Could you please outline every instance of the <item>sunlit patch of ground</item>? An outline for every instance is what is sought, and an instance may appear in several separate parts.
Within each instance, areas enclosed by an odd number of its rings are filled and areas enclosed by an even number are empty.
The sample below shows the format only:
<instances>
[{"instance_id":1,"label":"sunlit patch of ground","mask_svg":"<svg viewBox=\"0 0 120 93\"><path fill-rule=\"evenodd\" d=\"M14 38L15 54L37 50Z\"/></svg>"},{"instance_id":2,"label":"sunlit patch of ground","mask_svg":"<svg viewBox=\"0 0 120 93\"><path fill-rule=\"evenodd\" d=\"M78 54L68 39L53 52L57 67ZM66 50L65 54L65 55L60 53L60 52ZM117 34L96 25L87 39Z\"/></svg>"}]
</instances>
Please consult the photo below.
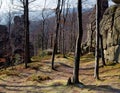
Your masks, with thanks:
<instances>
[{"instance_id":1,"label":"sunlit patch of ground","mask_svg":"<svg viewBox=\"0 0 120 93\"><path fill-rule=\"evenodd\" d=\"M4 69L0 71L0 92L11 93L120 93L120 64L115 64L107 63L107 66L103 67L100 67L100 79L99 81L94 79L93 75L94 73L94 57L92 54L88 54L84 56L82 56L80 63L80 73L79 77L81 82L85 84L84 85L82 88L71 85L72 86L66 86L68 78L71 77L72 77L73 72L73 68L74 60L72 56L71 56L64 58L63 59L61 55L57 55L55 59L55 66L56 70L51 70L51 57L49 56L45 57L42 59L38 57L34 57L32 60L34 61L31 63L29 63L29 67L28 69L24 69L24 64L8 68L5 71Z\"/></svg>"}]
</instances>

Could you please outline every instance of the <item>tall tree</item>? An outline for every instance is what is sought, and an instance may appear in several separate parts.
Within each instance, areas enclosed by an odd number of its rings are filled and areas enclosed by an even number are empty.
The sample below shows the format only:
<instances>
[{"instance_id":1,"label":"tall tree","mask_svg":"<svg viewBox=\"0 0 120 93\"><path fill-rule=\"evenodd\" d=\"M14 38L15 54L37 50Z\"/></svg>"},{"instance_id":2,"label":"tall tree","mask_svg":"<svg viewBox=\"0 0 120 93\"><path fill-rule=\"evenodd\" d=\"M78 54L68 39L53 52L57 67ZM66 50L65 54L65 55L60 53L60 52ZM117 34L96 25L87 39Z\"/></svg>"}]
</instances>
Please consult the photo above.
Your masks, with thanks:
<instances>
[{"instance_id":1,"label":"tall tree","mask_svg":"<svg viewBox=\"0 0 120 93\"><path fill-rule=\"evenodd\" d=\"M99 15L100 11L100 0L97 0L96 3L96 49L95 53L96 51L95 56L95 64L94 77L97 79L99 79L99 31L100 33L99 29L100 17L100 13Z\"/></svg>"},{"instance_id":2,"label":"tall tree","mask_svg":"<svg viewBox=\"0 0 120 93\"><path fill-rule=\"evenodd\" d=\"M25 58L24 62L25 60L25 68L29 67L27 65L27 63L31 62L30 61L30 57L29 44L29 1L27 0L19 0L22 2L24 11L24 24L25 38L25 55L24 60Z\"/></svg>"},{"instance_id":3,"label":"tall tree","mask_svg":"<svg viewBox=\"0 0 120 93\"><path fill-rule=\"evenodd\" d=\"M49 12L51 13L46 12L47 11L46 4L46 2L48 1L44 0L44 6L42 10L42 15L41 13L42 17L42 25L41 38L41 46L42 52L45 48L46 50L48 46L47 47L48 41L48 39L49 35L47 31L46 30L46 29L48 26L47 18L54 13L52 13L54 11ZM53 9L48 9L51 10Z\"/></svg>"},{"instance_id":4,"label":"tall tree","mask_svg":"<svg viewBox=\"0 0 120 93\"><path fill-rule=\"evenodd\" d=\"M54 62L55 54L57 51L57 45L58 37L58 33L60 25L61 16L62 8L61 8L63 5L63 0L62 1L61 3L61 0L58 0L57 4L56 13L56 25L57 23L56 28L55 34L54 45L52 57L52 69L54 70L55 69L54 66Z\"/></svg>"},{"instance_id":5,"label":"tall tree","mask_svg":"<svg viewBox=\"0 0 120 93\"><path fill-rule=\"evenodd\" d=\"M99 41L101 40L101 50L102 48L101 52L102 58L103 63L102 61L103 65L107 65L105 63L103 50L103 46L102 42L103 44L102 40L102 36L100 34L100 21L102 18L103 14L105 11L105 10L108 6L108 0L100 0L102 1L98 0L96 2L96 49L95 53L96 51L95 56L95 64L94 77L97 79L99 79L99 44L100 42ZM99 39L100 37L100 40Z\"/></svg>"},{"instance_id":6,"label":"tall tree","mask_svg":"<svg viewBox=\"0 0 120 93\"><path fill-rule=\"evenodd\" d=\"M77 21L76 15L75 8L73 7L71 16L69 16L70 18L69 17L70 23L70 37L69 35L70 43L69 41L70 45L70 50L68 51L72 52L75 52L75 48L76 36L76 29L75 31L76 23L76 19ZM70 11L69 10L69 12L70 12ZM70 15L70 14L69 13L69 15Z\"/></svg>"},{"instance_id":7,"label":"tall tree","mask_svg":"<svg viewBox=\"0 0 120 93\"><path fill-rule=\"evenodd\" d=\"M102 63L103 66L106 66L105 57L104 59L104 54L103 43L103 39L102 35L98 36L100 37L101 49L101 51Z\"/></svg>"},{"instance_id":8,"label":"tall tree","mask_svg":"<svg viewBox=\"0 0 120 93\"><path fill-rule=\"evenodd\" d=\"M9 36L8 39L9 37L9 44L11 49L11 53L13 56L14 51L13 53L14 49L12 42L11 33L12 23L14 16L12 9L12 2L13 1L9 2L8 7L9 7L8 11L7 20L7 24Z\"/></svg>"},{"instance_id":9,"label":"tall tree","mask_svg":"<svg viewBox=\"0 0 120 93\"><path fill-rule=\"evenodd\" d=\"M83 34L82 23L82 1L80 0L78 0L78 27L79 27L78 31L78 35L76 44L75 57L74 67L73 74L73 83L75 84L79 84L80 83L79 80L79 70L80 60L81 48L82 38Z\"/></svg>"},{"instance_id":10,"label":"tall tree","mask_svg":"<svg viewBox=\"0 0 120 93\"><path fill-rule=\"evenodd\" d=\"M25 49L24 58L25 64L25 68L27 68L27 63L31 62L30 61L30 57L29 44L29 4L37 0L18 0L17 3L19 3L19 1L22 5L22 6L18 4L17 6L19 10L19 7L21 9L22 8L23 9L24 17L24 28L25 34L24 32L25 36ZM16 2L16 0L15 0L11 0L12 4L14 1Z\"/></svg>"},{"instance_id":11,"label":"tall tree","mask_svg":"<svg viewBox=\"0 0 120 93\"><path fill-rule=\"evenodd\" d=\"M65 48L65 28L68 14L68 10L70 10L68 8L69 4L68 6L69 0L64 0L63 11L63 22L62 26L63 24L62 29L62 50L63 58L65 58L66 49ZM66 3L67 1L67 8L66 6L65 2Z\"/></svg>"},{"instance_id":12,"label":"tall tree","mask_svg":"<svg viewBox=\"0 0 120 93\"><path fill-rule=\"evenodd\" d=\"M42 30L41 43L41 48L43 52L44 48L44 44L45 38L44 40L45 34L44 36L45 28L45 18L44 13L46 4L46 0L45 0L44 4L44 8L42 10Z\"/></svg>"},{"instance_id":13,"label":"tall tree","mask_svg":"<svg viewBox=\"0 0 120 93\"><path fill-rule=\"evenodd\" d=\"M108 7L108 0L101 0L100 5L100 12L99 10L100 14L99 12L100 17L100 21L101 20L105 11ZM103 39L102 35L99 35L100 40L101 42L100 41L101 45L100 43L101 47L101 51L102 61L102 65L105 66L106 65L104 55L103 43Z\"/></svg>"}]
</instances>

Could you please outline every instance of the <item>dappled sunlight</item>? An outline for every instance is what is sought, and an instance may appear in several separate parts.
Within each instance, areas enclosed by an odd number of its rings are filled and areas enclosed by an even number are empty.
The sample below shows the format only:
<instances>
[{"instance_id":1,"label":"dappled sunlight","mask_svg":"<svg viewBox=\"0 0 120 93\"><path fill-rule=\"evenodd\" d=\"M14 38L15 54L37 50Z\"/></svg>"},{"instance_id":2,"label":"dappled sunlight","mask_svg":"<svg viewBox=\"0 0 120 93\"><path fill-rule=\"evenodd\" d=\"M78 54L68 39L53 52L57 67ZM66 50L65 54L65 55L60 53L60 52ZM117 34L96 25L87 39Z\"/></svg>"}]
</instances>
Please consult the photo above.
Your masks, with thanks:
<instances>
[{"instance_id":1,"label":"dappled sunlight","mask_svg":"<svg viewBox=\"0 0 120 93\"><path fill-rule=\"evenodd\" d=\"M0 93L120 93L120 24L120 9L119 0L95 0L77 0L52 0L54 1L48 0L0 0L0 49ZM114 2L114 4L110 2Z\"/></svg>"},{"instance_id":2,"label":"dappled sunlight","mask_svg":"<svg viewBox=\"0 0 120 93\"><path fill-rule=\"evenodd\" d=\"M81 93L79 92L86 93L94 93L98 92L105 93L103 92L110 93L114 93L112 92L119 93L118 91L120 91L119 87L120 77L120 73L119 67L120 69L120 64L115 64L107 63L107 66L103 67L100 67L100 76L101 80L95 80L93 76L94 68L94 57L89 54L82 56L81 60L80 71L80 77L79 75L80 81L84 84L83 88L80 88L72 85L70 86L66 86L68 77L72 77L73 71L73 65L74 61L72 61L73 59L73 57L69 58L56 57L55 60L55 65L56 71L51 70L51 60L50 58L46 60L44 59L39 60L41 61L37 61L30 63L29 62L29 66L28 70L24 69L22 64L17 66L7 68L7 70L2 69L0 78L0 89L2 89L4 91L11 91L24 92L22 91L31 92L36 92L40 91L44 93L57 93L58 91L61 93L68 93L66 92L73 93Z\"/></svg>"}]
</instances>

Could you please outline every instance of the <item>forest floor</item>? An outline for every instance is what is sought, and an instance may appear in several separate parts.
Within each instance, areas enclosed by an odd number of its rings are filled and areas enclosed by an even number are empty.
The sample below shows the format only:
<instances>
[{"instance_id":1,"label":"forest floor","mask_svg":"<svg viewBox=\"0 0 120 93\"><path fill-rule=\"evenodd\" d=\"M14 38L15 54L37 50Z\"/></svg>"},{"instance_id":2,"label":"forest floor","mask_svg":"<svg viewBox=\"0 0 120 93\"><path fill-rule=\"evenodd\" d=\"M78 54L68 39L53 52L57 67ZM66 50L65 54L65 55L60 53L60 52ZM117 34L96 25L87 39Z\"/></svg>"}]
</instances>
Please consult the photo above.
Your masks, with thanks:
<instances>
[{"instance_id":1,"label":"forest floor","mask_svg":"<svg viewBox=\"0 0 120 93\"><path fill-rule=\"evenodd\" d=\"M33 60L35 62L29 63L29 68L25 69L23 64L16 66L10 67L5 70L6 69L1 69L0 74L0 93L120 93L120 64L116 64L108 62L107 64L108 65L104 67L100 66L100 80L95 80L94 77L94 56L90 55L92 54L87 54L87 55L81 57L80 72L79 77L80 81L85 85L81 87L73 86L74 85L68 86L66 85L69 77L72 77L73 71L73 61L74 63L73 57L70 56L66 58L62 58L61 55L57 55L55 59L55 65L56 71L52 70L51 69L51 57L46 57L42 58L42 59L38 57L34 57Z\"/></svg>"}]
</instances>

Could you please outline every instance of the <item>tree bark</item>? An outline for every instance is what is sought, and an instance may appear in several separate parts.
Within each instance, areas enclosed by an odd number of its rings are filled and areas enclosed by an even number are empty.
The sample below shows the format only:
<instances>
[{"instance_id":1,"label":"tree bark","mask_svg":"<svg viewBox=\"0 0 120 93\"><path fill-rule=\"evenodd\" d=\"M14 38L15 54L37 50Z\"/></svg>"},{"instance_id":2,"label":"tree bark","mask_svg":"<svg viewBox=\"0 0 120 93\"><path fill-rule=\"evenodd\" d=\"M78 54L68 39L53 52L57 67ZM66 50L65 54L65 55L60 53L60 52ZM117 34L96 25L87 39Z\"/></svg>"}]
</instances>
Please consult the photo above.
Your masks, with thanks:
<instances>
[{"instance_id":1,"label":"tree bark","mask_svg":"<svg viewBox=\"0 0 120 93\"><path fill-rule=\"evenodd\" d=\"M64 4L63 9L64 7L63 12L63 24L62 37L62 50L63 58L67 57L65 56L66 52L65 45L65 29L66 21L68 14L68 4L67 6L67 10L65 10L65 2L64 0Z\"/></svg>"},{"instance_id":2,"label":"tree bark","mask_svg":"<svg viewBox=\"0 0 120 93\"><path fill-rule=\"evenodd\" d=\"M75 56L74 68L73 73L73 83L76 84L80 83L79 80L79 70L80 60L81 48L82 38L83 34L82 23L82 4L81 0L78 0L78 22L79 20L78 25L79 28L78 31L79 29L78 34L76 45Z\"/></svg>"},{"instance_id":3,"label":"tree bark","mask_svg":"<svg viewBox=\"0 0 120 93\"><path fill-rule=\"evenodd\" d=\"M99 31L100 33L99 29L100 17L100 13L99 15L100 11L100 0L97 0L96 5L96 49L95 53L96 51L95 56L95 63L94 76L96 79L99 79Z\"/></svg>"},{"instance_id":4,"label":"tree bark","mask_svg":"<svg viewBox=\"0 0 120 93\"><path fill-rule=\"evenodd\" d=\"M54 62L55 54L57 51L57 45L58 37L58 33L60 25L61 15L62 10L60 8L61 0L58 0L58 2L56 10L56 24L57 22L55 34L54 45L52 57L52 69L55 70L54 66ZM63 4L63 3L62 2L62 4Z\"/></svg>"},{"instance_id":5,"label":"tree bark","mask_svg":"<svg viewBox=\"0 0 120 93\"><path fill-rule=\"evenodd\" d=\"M101 43L100 41L101 45L101 51L102 63L103 66L106 66L104 55L103 43L103 39L101 34L100 37L100 39Z\"/></svg>"},{"instance_id":6,"label":"tree bark","mask_svg":"<svg viewBox=\"0 0 120 93\"><path fill-rule=\"evenodd\" d=\"M30 62L30 58L29 45L29 6L28 8L29 3L28 0L24 0L23 3L24 1L24 22L25 36L25 68L29 67L27 66L27 62L28 64Z\"/></svg>"}]
</instances>

